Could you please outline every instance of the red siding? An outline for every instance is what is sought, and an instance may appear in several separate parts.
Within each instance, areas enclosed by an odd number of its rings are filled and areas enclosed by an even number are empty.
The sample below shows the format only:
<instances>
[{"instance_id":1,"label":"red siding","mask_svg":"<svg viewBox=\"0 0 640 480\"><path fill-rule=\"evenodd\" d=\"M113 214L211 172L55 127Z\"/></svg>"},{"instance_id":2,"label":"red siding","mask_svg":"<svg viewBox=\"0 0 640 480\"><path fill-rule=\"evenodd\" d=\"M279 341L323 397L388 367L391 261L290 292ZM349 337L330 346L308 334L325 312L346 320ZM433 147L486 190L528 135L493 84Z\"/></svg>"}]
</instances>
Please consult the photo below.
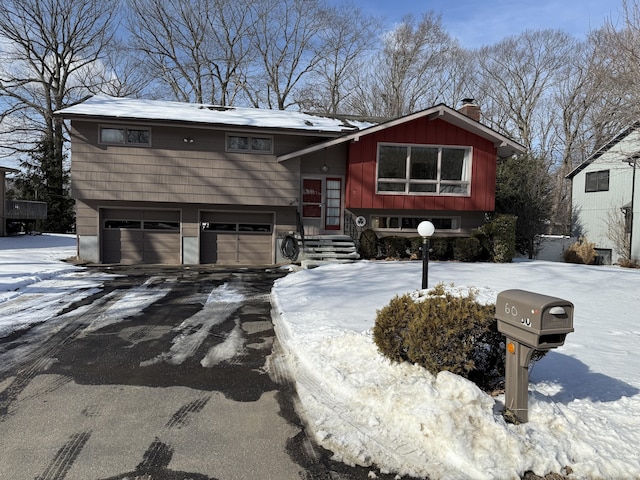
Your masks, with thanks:
<instances>
[{"instance_id":1,"label":"red siding","mask_svg":"<svg viewBox=\"0 0 640 480\"><path fill-rule=\"evenodd\" d=\"M422 210L493 211L495 203L496 149L493 143L480 137L439 119L431 120L425 117L365 136L350 145L346 182L346 208L358 208ZM380 195L376 194L376 164L377 146L378 142L390 142L420 144L468 146L473 147L470 196Z\"/></svg>"}]
</instances>

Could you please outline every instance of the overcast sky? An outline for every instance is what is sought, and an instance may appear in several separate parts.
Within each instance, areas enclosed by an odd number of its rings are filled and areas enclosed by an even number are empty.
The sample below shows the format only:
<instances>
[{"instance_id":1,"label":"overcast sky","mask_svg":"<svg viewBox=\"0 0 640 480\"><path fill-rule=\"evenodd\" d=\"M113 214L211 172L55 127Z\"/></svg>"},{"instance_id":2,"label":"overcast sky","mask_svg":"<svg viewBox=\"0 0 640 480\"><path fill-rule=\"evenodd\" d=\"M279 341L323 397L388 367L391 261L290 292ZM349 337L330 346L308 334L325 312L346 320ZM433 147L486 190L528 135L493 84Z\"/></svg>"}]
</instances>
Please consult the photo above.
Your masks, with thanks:
<instances>
[{"instance_id":1,"label":"overcast sky","mask_svg":"<svg viewBox=\"0 0 640 480\"><path fill-rule=\"evenodd\" d=\"M386 17L388 27L398 21L406 14L413 13L418 19L423 12L431 10L441 14L444 26L449 33L458 38L463 47L470 48L493 44L505 37L520 33L527 29L557 28L582 38L591 30L599 28L608 17L616 22L621 6L621 0L351 0L355 6L372 15ZM337 4L342 0L334 0Z\"/></svg>"}]
</instances>

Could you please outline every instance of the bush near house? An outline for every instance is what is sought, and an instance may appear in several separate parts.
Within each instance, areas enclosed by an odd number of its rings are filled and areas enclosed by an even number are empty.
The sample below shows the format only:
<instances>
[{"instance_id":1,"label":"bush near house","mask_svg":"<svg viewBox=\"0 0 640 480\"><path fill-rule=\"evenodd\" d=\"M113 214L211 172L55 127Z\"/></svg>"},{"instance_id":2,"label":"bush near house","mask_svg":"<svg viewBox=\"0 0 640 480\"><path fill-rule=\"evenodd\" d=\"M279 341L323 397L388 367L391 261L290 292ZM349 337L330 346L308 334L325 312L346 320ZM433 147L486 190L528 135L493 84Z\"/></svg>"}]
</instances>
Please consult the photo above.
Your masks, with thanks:
<instances>
[{"instance_id":1,"label":"bush near house","mask_svg":"<svg viewBox=\"0 0 640 480\"><path fill-rule=\"evenodd\" d=\"M426 295L415 300L410 294L394 297L387 306L378 311L373 332L374 341L382 354L396 362L408 361L424 367L434 375L441 371L449 371L469 379L486 391L492 391L504 376L504 360L505 350L504 337L497 330L497 325L494 318L495 306L479 304L476 300L476 294L471 292L465 296L458 296L446 291L443 285L439 284Z\"/></svg>"},{"instance_id":2,"label":"bush near house","mask_svg":"<svg viewBox=\"0 0 640 480\"><path fill-rule=\"evenodd\" d=\"M371 229L366 229L360 234L359 243L359 250L360 258L369 260L378 258L379 240L377 234Z\"/></svg>"},{"instance_id":3,"label":"bush near house","mask_svg":"<svg viewBox=\"0 0 640 480\"><path fill-rule=\"evenodd\" d=\"M564 261L568 263L585 264L594 264L597 257L597 253L595 250L595 243L588 242L587 237L580 237L577 241L566 249L563 254Z\"/></svg>"},{"instance_id":4,"label":"bush near house","mask_svg":"<svg viewBox=\"0 0 640 480\"><path fill-rule=\"evenodd\" d=\"M478 229L473 231L470 237L434 237L429 240L430 259L443 261L452 260L467 262L487 261L498 262L511 262L516 253L515 242L516 217L509 215L498 215ZM421 237L386 236L378 238L377 234L370 228L361 233L360 240L360 257L364 259L421 259L423 241Z\"/></svg>"}]
</instances>

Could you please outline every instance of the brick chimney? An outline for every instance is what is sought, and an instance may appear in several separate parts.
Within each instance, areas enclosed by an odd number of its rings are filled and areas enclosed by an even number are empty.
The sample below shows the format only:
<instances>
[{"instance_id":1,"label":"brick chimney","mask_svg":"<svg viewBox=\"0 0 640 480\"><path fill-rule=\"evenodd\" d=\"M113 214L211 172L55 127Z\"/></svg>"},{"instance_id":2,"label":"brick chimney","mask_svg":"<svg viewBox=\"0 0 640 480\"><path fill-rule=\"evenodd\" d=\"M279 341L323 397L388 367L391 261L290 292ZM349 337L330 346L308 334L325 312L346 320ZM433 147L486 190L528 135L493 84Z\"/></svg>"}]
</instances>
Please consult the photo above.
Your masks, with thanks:
<instances>
[{"instance_id":1,"label":"brick chimney","mask_svg":"<svg viewBox=\"0 0 640 480\"><path fill-rule=\"evenodd\" d=\"M466 98L462 100L462 106L458 111L463 114L472 119L476 121L480 121L481 115L480 108L473 98Z\"/></svg>"}]
</instances>

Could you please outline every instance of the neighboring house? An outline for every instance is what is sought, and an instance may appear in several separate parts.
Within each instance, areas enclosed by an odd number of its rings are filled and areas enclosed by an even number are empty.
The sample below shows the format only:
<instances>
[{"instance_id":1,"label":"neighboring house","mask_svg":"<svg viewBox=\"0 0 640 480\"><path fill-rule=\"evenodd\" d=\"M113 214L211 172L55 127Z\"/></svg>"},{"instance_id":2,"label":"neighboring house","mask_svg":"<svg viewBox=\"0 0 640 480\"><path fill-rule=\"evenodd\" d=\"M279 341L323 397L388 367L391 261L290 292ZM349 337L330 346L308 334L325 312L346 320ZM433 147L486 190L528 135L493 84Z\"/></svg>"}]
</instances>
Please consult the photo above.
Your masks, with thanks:
<instances>
[{"instance_id":1,"label":"neighboring house","mask_svg":"<svg viewBox=\"0 0 640 480\"><path fill-rule=\"evenodd\" d=\"M0 236L6 236L9 232L8 223L25 225L36 220L42 220L47 218L47 204L44 202L17 200L6 200L6 173L18 173L19 170L7 167L0 167Z\"/></svg>"},{"instance_id":2,"label":"neighboring house","mask_svg":"<svg viewBox=\"0 0 640 480\"><path fill-rule=\"evenodd\" d=\"M442 104L401 118L377 124L292 112L97 96L56 113L71 122L72 194L75 199L80 257L91 262L113 263L222 264L272 264L284 261L282 244L303 236L309 242L319 238L343 238L364 228L373 228L380 235L416 235L416 225L429 218L437 228L436 235L464 235L484 223L484 214L494 209L497 158L523 153L525 148L461 112L469 111L472 116L479 114L476 104L465 104L460 112Z\"/></svg>"},{"instance_id":3,"label":"neighboring house","mask_svg":"<svg viewBox=\"0 0 640 480\"><path fill-rule=\"evenodd\" d=\"M590 242L594 243L603 263L608 264L614 263L620 259L640 260L640 214L639 216L640 175L637 171L640 167L640 131L636 125L624 130L566 176L572 180L572 230L574 235L583 236Z\"/></svg>"}]
</instances>

